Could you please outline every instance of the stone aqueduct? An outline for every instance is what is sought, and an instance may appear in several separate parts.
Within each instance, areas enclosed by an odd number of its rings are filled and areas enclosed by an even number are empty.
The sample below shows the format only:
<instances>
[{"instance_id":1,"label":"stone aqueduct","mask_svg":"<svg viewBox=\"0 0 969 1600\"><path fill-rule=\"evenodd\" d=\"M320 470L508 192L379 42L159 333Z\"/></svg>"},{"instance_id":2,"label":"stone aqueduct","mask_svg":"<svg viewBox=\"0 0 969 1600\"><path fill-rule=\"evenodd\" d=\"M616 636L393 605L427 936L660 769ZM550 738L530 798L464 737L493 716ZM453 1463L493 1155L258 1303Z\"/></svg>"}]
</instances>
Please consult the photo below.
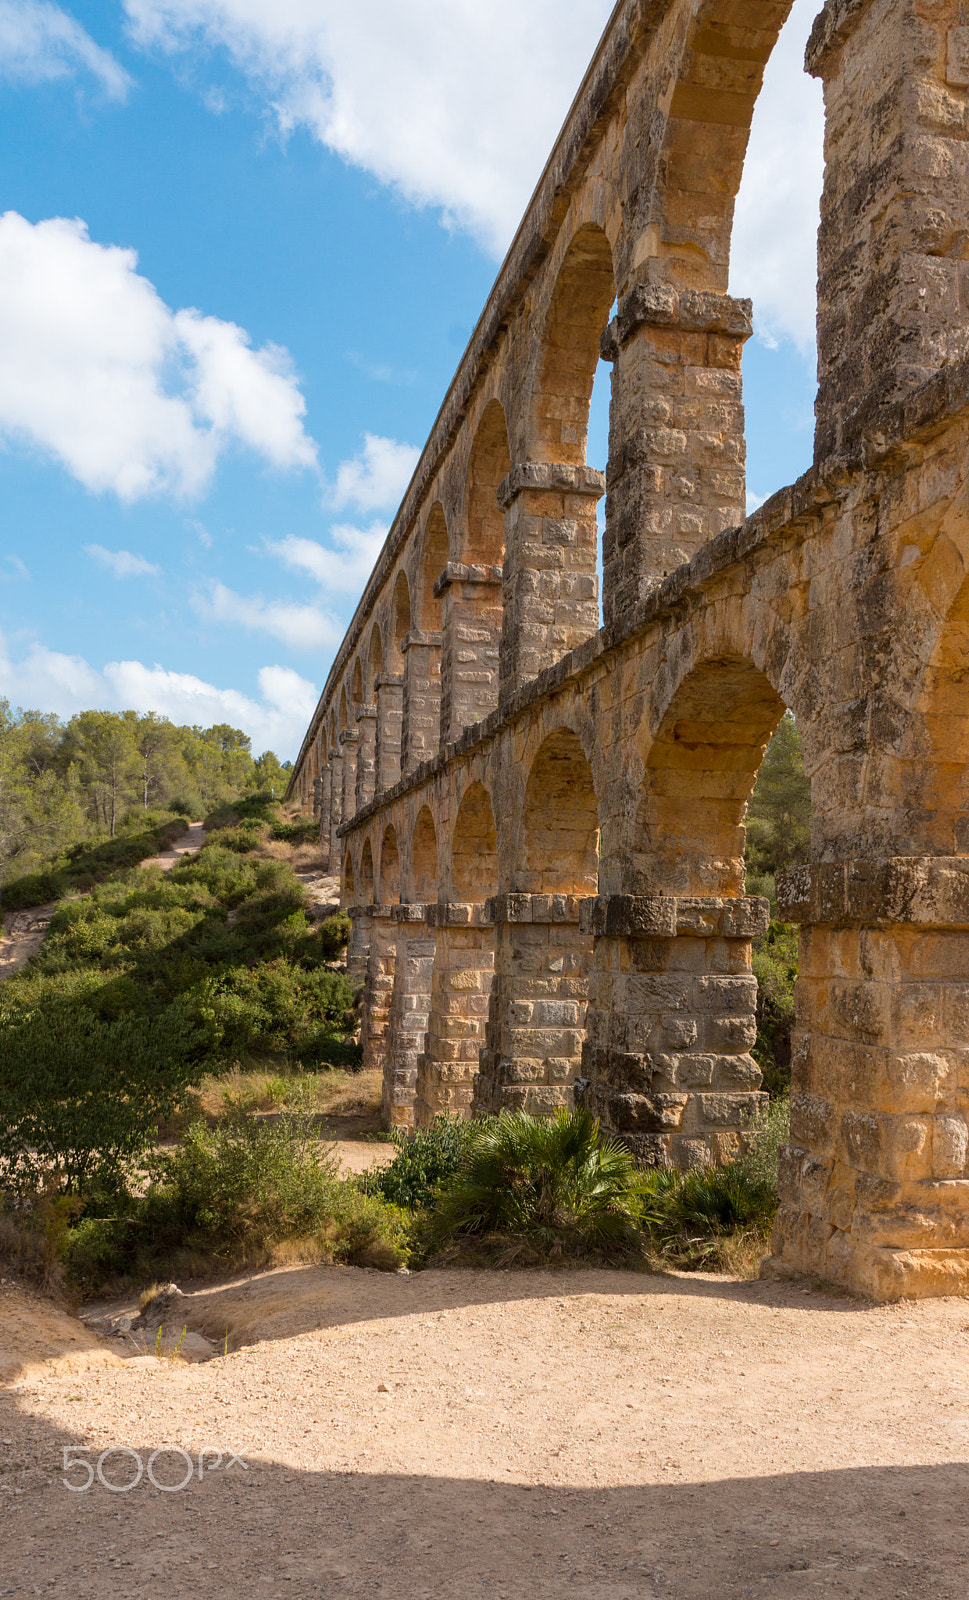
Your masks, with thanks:
<instances>
[{"instance_id":1,"label":"stone aqueduct","mask_svg":"<svg viewBox=\"0 0 969 1600\"><path fill-rule=\"evenodd\" d=\"M731 222L756 94L791 0L620 0L452 384L329 677L300 754L292 789L313 804L353 921L351 969L365 985L364 1052L384 1072L386 1116L396 1124L513 1105L541 1112L578 1097L648 1162L725 1157L759 1100L750 942L766 924L766 902L744 896L743 816L765 745L787 706L800 727L813 798L812 865L789 876L781 896L801 942L790 1145L783 1154L774 1261L882 1298L969 1292L969 7L965 0L830 0L815 24L806 62L826 91L826 164L819 245L819 384L814 467L746 520L741 360L752 308L727 294ZM599 351L613 365L607 477L585 465L586 418ZM596 504L607 493L599 626Z\"/></svg>"}]
</instances>

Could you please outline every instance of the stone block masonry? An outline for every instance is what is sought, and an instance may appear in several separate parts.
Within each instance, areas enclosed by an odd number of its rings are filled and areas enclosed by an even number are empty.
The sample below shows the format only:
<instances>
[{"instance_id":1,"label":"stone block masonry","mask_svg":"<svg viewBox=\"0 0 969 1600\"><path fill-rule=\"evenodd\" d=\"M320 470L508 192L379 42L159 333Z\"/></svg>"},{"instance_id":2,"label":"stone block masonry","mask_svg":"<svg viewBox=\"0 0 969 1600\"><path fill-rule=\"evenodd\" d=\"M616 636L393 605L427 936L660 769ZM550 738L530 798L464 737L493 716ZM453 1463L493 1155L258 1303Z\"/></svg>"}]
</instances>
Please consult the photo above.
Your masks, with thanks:
<instances>
[{"instance_id":1,"label":"stone block masonry","mask_svg":"<svg viewBox=\"0 0 969 1600\"><path fill-rule=\"evenodd\" d=\"M451 385L310 723L291 786L318 816L352 921L350 974L363 988L365 1058L383 1071L385 1119L397 1127L518 1106L541 1115L580 1101L646 1163L687 1165L729 1158L764 1101L756 1062L752 941L765 930L766 904L744 894L744 817L765 747L786 708L797 718L812 795L811 863L783 885L784 913L801 928L790 1146L784 1151L772 1264L884 1299L969 1292L969 118L969 17L964 0L828 0L813 29L806 64L825 86L826 160L819 244L819 379L813 468L745 518L742 362L753 308L728 293L731 228L754 104L791 0L623 0L617 5ZM585 453L590 397L600 356L613 365L605 475Z\"/></svg>"}]
</instances>

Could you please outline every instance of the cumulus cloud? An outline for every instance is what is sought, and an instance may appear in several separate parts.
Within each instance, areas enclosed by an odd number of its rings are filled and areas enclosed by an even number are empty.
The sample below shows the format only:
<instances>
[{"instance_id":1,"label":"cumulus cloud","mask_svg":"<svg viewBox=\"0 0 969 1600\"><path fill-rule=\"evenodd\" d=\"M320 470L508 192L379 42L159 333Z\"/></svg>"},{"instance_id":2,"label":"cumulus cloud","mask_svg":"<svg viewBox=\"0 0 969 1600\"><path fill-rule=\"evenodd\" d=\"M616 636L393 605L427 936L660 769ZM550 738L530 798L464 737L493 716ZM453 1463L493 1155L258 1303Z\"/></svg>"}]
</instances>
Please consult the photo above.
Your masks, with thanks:
<instances>
[{"instance_id":1,"label":"cumulus cloud","mask_svg":"<svg viewBox=\"0 0 969 1600\"><path fill-rule=\"evenodd\" d=\"M65 718L92 706L116 710L156 711L180 724L211 725L225 721L249 733L256 751L273 747L282 758L295 755L318 697L316 686L289 668L277 665L261 667L257 675L259 699L233 689L221 689L194 676L135 661L109 662L99 670L78 656L55 652L33 642L17 656L0 634L0 694L16 704L52 711Z\"/></svg>"},{"instance_id":2,"label":"cumulus cloud","mask_svg":"<svg viewBox=\"0 0 969 1600\"><path fill-rule=\"evenodd\" d=\"M160 576L161 568L142 557L125 550L111 551L97 544L89 544L84 547L86 552L100 564L106 567L118 578L137 576Z\"/></svg>"},{"instance_id":3,"label":"cumulus cloud","mask_svg":"<svg viewBox=\"0 0 969 1600\"><path fill-rule=\"evenodd\" d=\"M220 582L214 582L207 594L197 594L193 601L200 614L212 621L240 625L252 631L263 632L279 639L293 650L328 650L333 648L341 637L341 630L331 615L318 605L265 600L261 597L240 595Z\"/></svg>"},{"instance_id":4,"label":"cumulus cloud","mask_svg":"<svg viewBox=\"0 0 969 1600\"><path fill-rule=\"evenodd\" d=\"M292 570L306 572L326 591L341 593L359 593L372 570L387 535L387 526L382 522L374 522L366 530L347 525L338 525L329 530L335 549L304 537L288 536L280 541L267 541L267 550Z\"/></svg>"},{"instance_id":5,"label":"cumulus cloud","mask_svg":"<svg viewBox=\"0 0 969 1600\"><path fill-rule=\"evenodd\" d=\"M391 510L397 507L416 466L421 451L416 447L366 432L362 450L354 457L345 461L338 467L335 484L327 496L328 502L337 511L351 505L364 513L381 509Z\"/></svg>"},{"instance_id":6,"label":"cumulus cloud","mask_svg":"<svg viewBox=\"0 0 969 1600\"><path fill-rule=\"evenodd\" d=\"M110 53L99 46L75 19L50 0L0 0L0 79L35 83L86 74L92 76L105 94L114 99L125 100L132 80Z\"/></svg>"},{"instance_id":7,"label":"cumulus cloud","mask_svg":"<svg viewBox=\"0 0 969 1600\"><path fill-rule=\"evenodd\" d=\"M469 229L496 255L505 250L612 8L612 0L481 0L361 0L352 6L341 0L124 0L134 38L172 50L198 47L200 40L224 50L264 96L283 131L302 125L342 158L375 174L413 202L443 207L448 218Z\"/></svg>"},{"instance_id":8,"label":"cumulus cloud","mask_svg":"<svg viewBox=\"0 0 969 1600\"><path fill-rule=\"evenodd\" d=\"M415 204L441 206L446 222L466 228L496 256L506 249L613 5L611 0L473 0L364 0L350 7L339 0L124 0L135 39L173 51L208 45L223 50L259 93L284 131L302 125L345 160L370 172ZM736 292L755 297L758 332L768 340L790 339L806 352L814 339L815 237L822 156L821 90L803 74L803 49L819 0L798 0L771 63L757 112L737 214L734 259Z\"/></svg>"},{"instance_id":9,"label":"cumulus cloud","mask_svg":"<svg viewBox=\"0 0 969 1600\"><path fill-rule=\"evenodd\" d=\"M816 242L823 171L823 101L821 85L803 72L804 49L818 8L817 0L796 0L767 68L764 85L756 107L744 174L736 205L731 268L731 292L754 298L755 329L768 344L789 338L805 356L813 353L815 342L816 292Z\"/></svg>"},{"instance_id":10,"label":"cumulus cloud","mask_svg":"<svg viewBox=\"0 0 969 1600\"><path fill-rule=\"evenodd\" d=\"M362 591L387 536L388 521L376 520L364 527L342 522L328 529L329 544L296 535L266 541L265 550L291 571L307 576L318 586L319 595L315 602L268 600L259 595L244 596L220 582L213 582L207 591L195 594L195 607L206 619L273 635L295 650L331 650L339 643L343 630L329 606L332 598ZM327 493L327 502L334 507L352 505L361 510L396 507L420 454L414 447L367 433L361 452L338 466L335 482Z\"/></svg>"},{"instance_id":11,"label":"cumulus cloud","mask_svg":"<svg viewBox=\"0 0 969 1600\"><path fill-rule=\"evenodd\" d=\"M87 489L114 493L126 503L160 492L197 496L208 485L221 453L234 442L253 449L279 469L315 467L317 449L303 428L305 405L285 351L272 345L253 350L246 330L189 309L171 312L148 280L137 273L136 252L91 241L83 221L54 218L33 225L15 212L0 216L0 437L25 442L57 458Z\"/></svg>"}]
</instances>

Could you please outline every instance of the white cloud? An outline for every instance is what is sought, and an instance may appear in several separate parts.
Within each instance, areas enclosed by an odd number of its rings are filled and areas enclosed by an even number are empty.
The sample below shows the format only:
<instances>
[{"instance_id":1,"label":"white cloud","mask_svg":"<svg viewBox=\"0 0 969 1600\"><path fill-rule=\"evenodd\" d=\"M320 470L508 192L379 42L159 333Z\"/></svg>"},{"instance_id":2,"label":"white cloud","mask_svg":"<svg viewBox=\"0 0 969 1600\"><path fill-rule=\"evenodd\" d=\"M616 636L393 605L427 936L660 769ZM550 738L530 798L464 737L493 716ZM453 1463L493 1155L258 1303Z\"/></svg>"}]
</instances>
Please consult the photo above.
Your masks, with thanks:
<instances>
[{"instance_id":1,"label":"white cloud","mask_svg":"<svg viewBox=\"0 0 969 1600\"><path fill-rule=\"evenodd\" d=\"M263 97L283 130L303 125L344 159L371 172L416 204L441 206L447 221L467 228L496 255L507 247L611 10L611 0L424 0L359 0L351 6L343 0L124 0L132 32L141 44L196 50L201 42L223 49ZM788 338L806 353L814 340L815 239L822 158L821 89L803 73L803 49L819 0L797 0L770 65L757 111L736 221L733 277L737 293L754 296L758 333L769 341Z\"/></svg>"},{"instance_id":2,"label":"white cloud","mask_svg":"<svg viewBox=\"0 0 969 1600\"><path fill-rule=\"evenodd\" d=\"M161 568L140 556L124 550L111 551L97 544L89 544L84 547L86 552L100 564L108 568L118 578L137 576L159 576Z\"/></svg>"},{"instance_id":3,"label":"white cloud","mask_svg":"<svg viewBox=\"0 0 969 1600\"><path fill-rule=\"evenodd\" d=\"M76 19L48 0L0 0L0 77L10 80L34 83L69 77L81 72L91 74L110 98L125 100L132 80L110 53L97 45Z\"/></svg>"},{"instance_id":4,"label":"white cloud","mask_svg":"<svg viewBox=\"0 0 969 1600\"><path fill-rule=\"evenodd\" d=\"M366 432L362 450L354 457L343 462L338 467L335 485L327 496L328 503L337 510L350 506L364 512L396 509L415 469L421 451L416 447Z\"/></svg>"},{"instance_id":5,"label":"white cloud","mask_svg":"<svg viewBox=\"0 0 969 1600\"><path fill-rule=\"evenodd\" d=\"M387 526L382 522L374 522L366 530L347 525L337 525L330 530L330 536L337 548L330 548L316 541L292 535L278 541L268 541L266 548L292 570L304 572L313 577L324 591L338 593L359 593L369 577L387 535Z\"/></svg>"},{"instance_id":6,"label":"white cloud","mask_svg":"<svg viewBox=\"0 0 969 1600\"><path fill-rule=\"evenodd\" d=\"M305 126L342 158L373 173L416 204L442 206L449 218L469 229L497 255L505 250L613 6L611 0L450 0L359 0L351 6L344 0L124 0L134 37L144 45L197 49L200 39L225 50L269 102L282 130Z\"/></svg>"},{"instance_id":7,"label":"white cloud","mask_svg":"<svg viewBox=\"0 0 969 1600\"><path fill-rule=\"evenodd\" d=\"M789 338L805 356L813 353L815 342L816 288L816 241L823 170L823 101L821 85L803 72L804 47L818 8L818 0L796 0L767 68L764 86L756 106L749 149L735 213L731 275L731 292L753 298L756 331L768 344Z\"/></svg>"},{"instance_id":8,"label":"white cloud","mask_svg":"<svg viewBox=\"0 0 969 1600\"><path fill-rule=\"evenodd\" d=\"M242 596L219 582L215 582L207 595L196 594L194 604L201 615L214 621L240 625L253 631L266 633L281 640L291 648L301 650L328 650L334 648L343 633L332 616L317 605L265 600L261 597Z\"/></svg>"},{"instance_id":9,"label":"white cloud","mask_svg":"<svg viewBox=\"0 0 969 1600\"><path fill-rule=\"evenodd\" d=\"M58 458L85 487L132 501L153 493L199 494L209 482L221 452L234 442L253 448L279 469L314 467L317 449L303 429L305 405L284 351L273 345L254 351L243 328L188 310L172 313L148 280L138 274L136 252L91 241L83 221L54 218L34 225L12 211L0 217L0 436L27 442Z\"/></svg>"},{"instance_id":10,"label":"white cloud","mask_svg":"<svg viewBox=\"0 0 969 1600\"><path fill-rule=\"evenodd\" d=\"M259 700L233 689L221 689L192 675L134 661L108 662L100 671L79 657L52 651L35 642L16 660L0 635L0 694L16 704L52 711L65 718L85 708L153 710L180 724L210 725L225 721L250 733L256 752L272 747L283 759L296 754L319 694L315 686L290 668L266 665L257 672Z\"/></svg>"}]
</instances>

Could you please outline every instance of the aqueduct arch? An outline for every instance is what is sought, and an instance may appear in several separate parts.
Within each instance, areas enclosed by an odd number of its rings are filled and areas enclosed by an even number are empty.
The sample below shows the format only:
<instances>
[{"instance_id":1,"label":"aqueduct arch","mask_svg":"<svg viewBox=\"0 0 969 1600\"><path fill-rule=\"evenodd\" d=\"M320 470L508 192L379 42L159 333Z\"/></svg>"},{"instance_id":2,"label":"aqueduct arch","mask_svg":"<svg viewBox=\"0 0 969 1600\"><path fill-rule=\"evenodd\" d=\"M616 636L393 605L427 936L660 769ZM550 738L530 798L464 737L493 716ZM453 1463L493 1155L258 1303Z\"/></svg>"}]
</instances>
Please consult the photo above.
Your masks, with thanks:
<instances>
[{"instance_id":1,"label":"aqueduct arch","mask_svg":"<svg viewBox=\"0 0 969 1600\"><path fill-rule=\"evenodd\" d=\"M824 82L828 142L819 246L819 386L814 467L746 518L741 359L752 306L727 294L731 222L756 95L790 0L619 0L462 360L308 728L292 787L319 785L321 825L354 919L353 960L375 997L392 985L386 1027L370 1048L384 1071L386 1116L404 1126L434 1113L521 1104L539 1112L580 1097L646 1161L687 1163L730 1153L758 1100L759 1074L750 1057L752 940L765 927L766 903L743 894L742 813L765 741L787 706L801 729L813 798L811 864L778 884L783 914L802 928L790 1143L783 1156L775 1261L883 1298L969 1290L969 841L967 837L969 320L964 313L969 204L963 133L969 113L969 33L960 0L828 0L811 34L806 67ZM497 687L486 701L454 692L458 669L478 670L461 634L475 619L453 603L480 530L500 632ZM594 524L606 480L585 463L583 438L598 335L616 300L597 350L613 366L601 627L597 629ZM392 826L400 847L401 902L382 906L361 863ZM582 869L555 877L546 802L567 798ZM379 730L400 715L400 754L375 763L372 791L356 772L371 710ZM487 896L467 857L486 795L495 829ZM357 674L378 627L386 672L374 675L376 707L364 705ZM339 703L337 739L318 772L320 729ZM574 758L583 781L557 785L553 770ZM588 841L599 830L598 881Z\"/></svg>"}]
</instances>

